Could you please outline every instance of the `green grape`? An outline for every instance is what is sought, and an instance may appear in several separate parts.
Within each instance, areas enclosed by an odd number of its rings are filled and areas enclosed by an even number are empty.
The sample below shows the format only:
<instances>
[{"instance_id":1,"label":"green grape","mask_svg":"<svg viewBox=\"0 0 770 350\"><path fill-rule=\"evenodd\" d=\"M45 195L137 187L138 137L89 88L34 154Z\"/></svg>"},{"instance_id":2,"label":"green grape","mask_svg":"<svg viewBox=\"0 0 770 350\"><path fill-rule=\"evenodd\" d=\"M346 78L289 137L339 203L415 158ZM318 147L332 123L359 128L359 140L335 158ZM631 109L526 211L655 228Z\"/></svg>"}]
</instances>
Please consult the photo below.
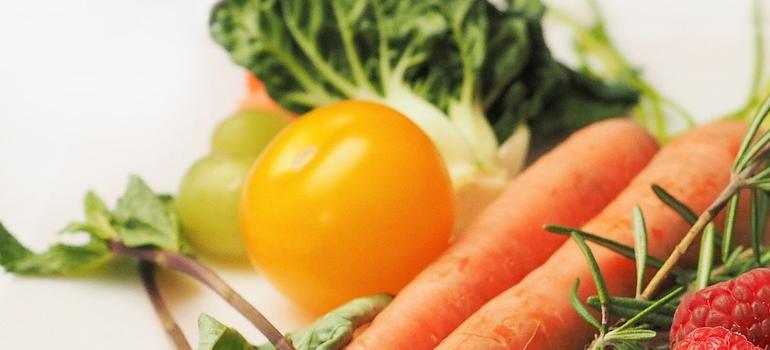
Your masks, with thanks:
<instances>
[{"instance_id":1,"label":"green grape","mask_svg":"<svg viewBox=\"0 0 770 350\"><path fill-rule=\"evenodd\" d=\"M190 242L198 252L222 259L231 260L244 259L246 255L240 231L238 218L240 197L243 184L253 161L253 157L234 157L218 155L210 155L194 163L184 178L177 196L178 212Z\"/></svg>"},{"instance_id":2,"label":"green grape","mask_svg":"<svg viewBox=\"0 0 770 350\"><path fill-rule=\"evenodd\" d=\"M244 110L236 113L225 120L215 129L212 140L212 153L217 154L223 154L237 156L249 156L256 158L273 137L282 129L292 121L288 115L278 112L262 110Z\"/></svg>"}]
</instances>

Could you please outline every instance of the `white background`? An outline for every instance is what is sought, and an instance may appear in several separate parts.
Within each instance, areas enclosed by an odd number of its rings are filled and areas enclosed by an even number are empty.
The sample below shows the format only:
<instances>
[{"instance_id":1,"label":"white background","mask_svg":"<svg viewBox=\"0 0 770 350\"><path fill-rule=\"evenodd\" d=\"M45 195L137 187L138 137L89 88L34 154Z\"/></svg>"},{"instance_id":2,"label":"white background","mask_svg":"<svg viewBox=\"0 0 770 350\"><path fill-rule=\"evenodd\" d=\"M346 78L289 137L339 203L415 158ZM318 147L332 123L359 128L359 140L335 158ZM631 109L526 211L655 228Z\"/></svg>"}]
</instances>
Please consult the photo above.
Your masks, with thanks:
<instances>
[{"instance_id":1,"label":"white background","mask_svg":"<svg viewBox=\"0 0 770 350\"><path fill-rule=\"evenodd\" d=\"M0 220L30 246L41 250L56 239L55 233L71 220L81 218L82 195L91 188L112 202L124 187L128 174L139 174L156 190L173 192L188 165L206 152L212 127L235 108L244 93L244 75L208 37L207 18L212 0L52 0L24 1L0 0ZM633 1L615 0L603 2L612 35L629 58L644 70L648 78L692 111L700 121L708 120L739 107L747 93L752 65L749 1ZM118 271L89 277L48 279L20 278L0 272L0 348L119 349L162 349L170 347L130 265L124 263ZM252 341L261 341L259 334L214 295L179 276L163 272L160 277L163 291L189 339L196 340L196 317L203 310L243 330ZM274 291L250 266L215 266L218 271L283 330L295 329L311 319ZM547 34L557 56L570 59L566 33L549 25ZM580 1L553 1L561 7L584 15L588 13Z\"/></svg>"}]
</instances>

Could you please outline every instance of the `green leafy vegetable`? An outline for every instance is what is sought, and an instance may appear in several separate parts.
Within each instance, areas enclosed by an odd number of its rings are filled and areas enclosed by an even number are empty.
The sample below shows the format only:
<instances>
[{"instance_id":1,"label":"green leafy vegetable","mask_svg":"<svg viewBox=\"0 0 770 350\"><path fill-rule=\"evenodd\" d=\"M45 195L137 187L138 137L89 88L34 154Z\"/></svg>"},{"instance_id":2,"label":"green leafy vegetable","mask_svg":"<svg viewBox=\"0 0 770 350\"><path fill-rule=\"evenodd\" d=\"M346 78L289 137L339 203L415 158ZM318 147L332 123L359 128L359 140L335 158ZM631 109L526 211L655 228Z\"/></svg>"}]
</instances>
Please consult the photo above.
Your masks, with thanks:
<instances>
[{"instance_id":1,"label":"green leafy vegetable","mask_svg":"<svg viewBox=\"0 0 770 350\"><path fill-rule=\"evenodd\" d=\"M355 299L336 309L327 314L309 326L287 335L297 350L334 350L343 348L352 338L354 331L362 325L370 321L390 303L392 296L381 294ZM238 331L223 324L206 314L202 314L199 319L200 340L199 345L199 350L239 350L244 349L267 350L275 350L274 345L268 344L252 347Z\"/></svg>"},{"instance_id":2,"label":"green leafy vegetable","mask_svg":"<svg viewBox=\"0 0 770 350\"><path fill-rule=\"evenodd\" d=\"M606 85L591 77L571 70L554 60L544 41L541 24L545 7L537 0L509 1L502 11L483 0L436 0L414 1L384 0L336 0L316 1L294 0L223 0L213 10L211 18L212 37L227 50L234 61L250 70L264 81L270 94L284 107L298 113L342 99L364 99L388 105L408 116L430 136L441 152L457 186L461 185L480 172L499 173L498 142L507 139L516 128L528 124L541 133L573 130L596 120L621 114L637 102L637 92L624 85Z\"/></svg>"}]
</instances>

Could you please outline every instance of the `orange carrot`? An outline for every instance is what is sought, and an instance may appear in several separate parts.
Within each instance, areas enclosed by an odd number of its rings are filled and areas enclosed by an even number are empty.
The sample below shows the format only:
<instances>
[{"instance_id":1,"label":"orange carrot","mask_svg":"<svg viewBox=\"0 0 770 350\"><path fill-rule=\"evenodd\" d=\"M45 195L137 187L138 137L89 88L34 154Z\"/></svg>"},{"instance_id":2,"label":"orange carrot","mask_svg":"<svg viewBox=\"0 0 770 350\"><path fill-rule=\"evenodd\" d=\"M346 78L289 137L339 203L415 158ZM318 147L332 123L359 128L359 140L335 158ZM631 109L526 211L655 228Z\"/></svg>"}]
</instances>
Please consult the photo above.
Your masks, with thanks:
<instances>
[{"instance_id":1,"label":"orange carrot","mask_svg":"<svg viewBox=\"0 0 770 350\"><path fill-rule=\"evenodd\" d=\"M628 119L613 119L594 124L579 131L549 153L542 157L516 178L498 199L494 202L461 234L456 242L436 261L413 280L374 321L369 329L356 338L347 349L432 349L464 320L491 298L510 287L543 262L564 242L565 238L545 232L542 226L547 223L558 223L566 225L580 225L590 219L615 197L648 162L657 150L657 143L639 126Z\"/></svg>"},{"instance_id":2,"label":"orange carrot","mask_svg":"<svg viewBox=\"0 0 770 350\"><path fill-rule=\"evenodd\" d=\"M270 97L263 82L258 79L251 73L247 71L247 86L248 90L246 98L241 102L240 109L263 109L287 113L283 108Z\"/></svg>"},{"instance_id":3,"label":"orange carrot","mask_svg":"<svg viewBox=\"0 0 770 350\"><path fill-rule=\"evenodd\" d=\"M694 129L664 148L618 197L597 216L584 226L585 230L632 246L631 219L632 208L637 204L643 209L649 234L648 253L660 257L667 256L689 227L672 209L658 199L649 186L656 182L695 211L700 213L713 201L729 180L730 169L746 127L742 122L719 122ZM582 349L590 341L594 331L572 308L569 301L569 290L577 278L581 281L579 295L583 300L596 292L585 258L575 243L570 241L557 250L546 263L533 271L514 287L509 289L486 304L445 339L437 349L529 349ZM635 284L635 265L632 261L609 250L590 244L612 295L633 296Z\"/></svg>"}]
</instances>

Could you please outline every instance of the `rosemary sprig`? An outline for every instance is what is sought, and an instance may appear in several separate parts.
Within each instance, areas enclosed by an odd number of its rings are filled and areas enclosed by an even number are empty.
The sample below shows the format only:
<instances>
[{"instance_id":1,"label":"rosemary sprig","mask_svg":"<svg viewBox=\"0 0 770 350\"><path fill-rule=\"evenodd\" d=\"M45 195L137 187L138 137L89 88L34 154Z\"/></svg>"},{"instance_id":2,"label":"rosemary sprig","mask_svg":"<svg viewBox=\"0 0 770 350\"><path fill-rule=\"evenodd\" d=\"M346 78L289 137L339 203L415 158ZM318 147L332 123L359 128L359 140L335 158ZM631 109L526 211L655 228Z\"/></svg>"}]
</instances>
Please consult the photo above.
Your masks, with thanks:
<instances>
[{"instance_id":1,"label":"rosemary sprig","mask_svg":"<svg viewBox=\"0 0 770 350\"><path fill-rule=\"evenodd\" d=\"M732 172L731 180L719 195L697 219L664 263L662 267L658 270L642 293L641 297L648 299L655 293L671 270L678 262L681 257L706 226L711 223L727 204L737 196L740 190L751 186L764 178L760 177L764 172L758 172L766 161L768 152L768 143L770 143L770 132L764 132L758 136L760 126L765 120L770 112L770 98L767 98L755 116L743 141L739 150ZM755 256L759 258L759 236L765 227L759 228L766 221L761 218L757 206L763 204L757 200L752 206L753 228L752 241L758 242L754 246ZM727 223L734 226L734 214ZM754 188L754 193L762 188Z\"/></svg>"}]
</instances>

